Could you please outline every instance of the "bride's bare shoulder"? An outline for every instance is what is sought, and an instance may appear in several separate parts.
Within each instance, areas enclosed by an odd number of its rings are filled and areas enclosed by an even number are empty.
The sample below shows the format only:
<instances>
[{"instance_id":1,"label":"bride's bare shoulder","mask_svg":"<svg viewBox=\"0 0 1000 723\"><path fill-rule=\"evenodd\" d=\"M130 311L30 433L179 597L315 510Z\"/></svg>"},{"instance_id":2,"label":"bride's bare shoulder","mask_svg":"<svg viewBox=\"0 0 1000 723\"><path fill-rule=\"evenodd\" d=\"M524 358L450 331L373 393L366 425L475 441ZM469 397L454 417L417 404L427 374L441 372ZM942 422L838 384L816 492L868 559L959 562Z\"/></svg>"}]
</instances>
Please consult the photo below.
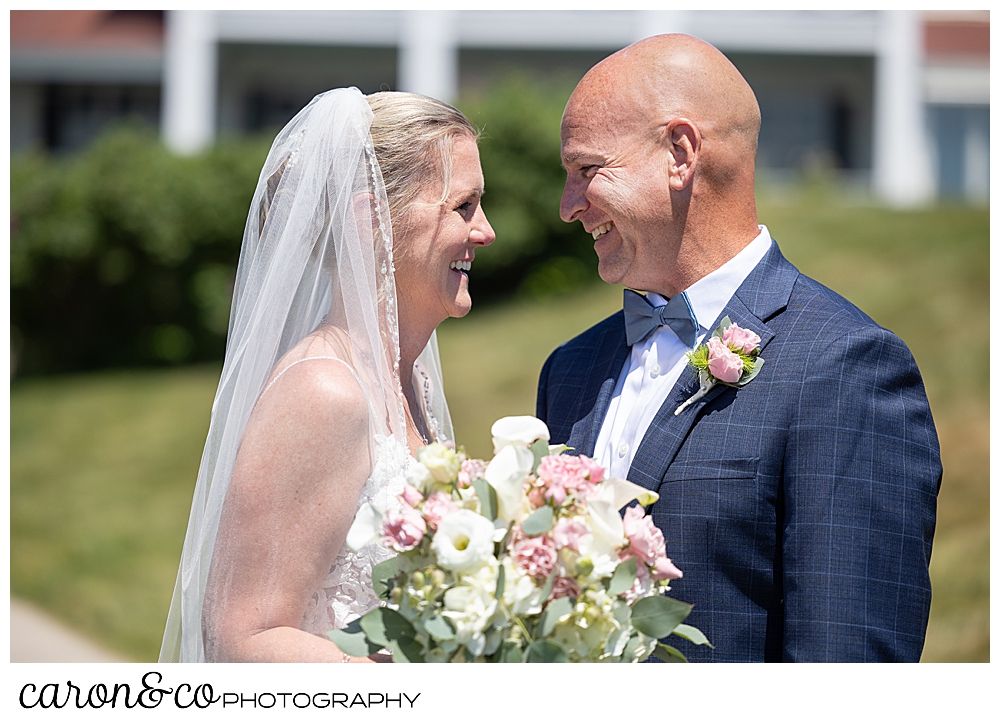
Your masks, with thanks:
<instances>
[{"instance_id":1,"label":"bride's bare shoulder","mask_svg":"<svg viewBox=\"0 0 1000 723\"><path fill-rule=\"evenodd\" d=\"M291 407L300 414L314 413L322 417L333 415L341 422L360 421L368 415L368 401L360 385L351 354L350 339L343 331L335 327L322 327L304 339L285 355L275 367L258 402L261 411L277 411Z\"/></svg>"}]
</instances>

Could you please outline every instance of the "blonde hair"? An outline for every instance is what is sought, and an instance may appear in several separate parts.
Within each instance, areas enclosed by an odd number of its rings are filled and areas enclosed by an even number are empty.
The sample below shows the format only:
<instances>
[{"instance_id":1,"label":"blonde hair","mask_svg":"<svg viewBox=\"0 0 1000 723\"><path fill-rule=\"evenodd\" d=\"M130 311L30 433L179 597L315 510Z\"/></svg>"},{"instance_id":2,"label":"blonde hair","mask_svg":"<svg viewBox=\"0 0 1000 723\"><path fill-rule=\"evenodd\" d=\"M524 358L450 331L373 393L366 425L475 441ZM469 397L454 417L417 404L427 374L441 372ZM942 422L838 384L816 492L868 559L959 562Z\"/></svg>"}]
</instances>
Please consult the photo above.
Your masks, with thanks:
<instances>
[{"instance_id":1,"label":"blonde hair","mask_svg":"<svg viewBox=\"0 0 1000 723\"><path fill-rule=\"evenodd\" d=\"M387 91L367 95L366 99L374 114L370 133L385 186L391 221L396 232L405 231L405 218L420 190L430 179L439 178L443 181L442 197L437 203L443 203L449 194L452 165L451 151L453 139L465 134L478 141L478 132L461 112L448 104L432 98L412 93Z\"/></svg>"}]
</instances>

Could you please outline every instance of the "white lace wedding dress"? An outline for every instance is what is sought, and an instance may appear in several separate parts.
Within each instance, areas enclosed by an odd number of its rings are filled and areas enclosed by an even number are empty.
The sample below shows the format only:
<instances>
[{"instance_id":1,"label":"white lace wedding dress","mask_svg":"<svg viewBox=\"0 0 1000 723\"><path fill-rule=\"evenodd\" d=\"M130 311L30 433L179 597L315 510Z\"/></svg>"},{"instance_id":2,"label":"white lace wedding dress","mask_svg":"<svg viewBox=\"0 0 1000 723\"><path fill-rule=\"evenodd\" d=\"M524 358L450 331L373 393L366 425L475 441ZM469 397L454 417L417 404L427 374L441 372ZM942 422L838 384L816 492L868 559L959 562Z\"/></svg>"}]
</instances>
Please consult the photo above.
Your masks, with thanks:
<instances>
[{"instance_id":1,"label":"white lace wedding dress","mask_svg":"<svg viewBox=\"0 0 1000 723\"><path fill-rule=\"evenodd\" d=\"M323 637L331 630L341 628L380 604L372 584L372 567L396 555L390 550L373 541L356 553L343 545L324 580L309 602L303 617L301 629ZM407 466L414 461L405 445L396 440L395 435L375 437L376 447L376 463L359 497L358 509L366 502L379 509L386 510L399 503L396 496L402 493Z\"/></svg>"}]
</instances>

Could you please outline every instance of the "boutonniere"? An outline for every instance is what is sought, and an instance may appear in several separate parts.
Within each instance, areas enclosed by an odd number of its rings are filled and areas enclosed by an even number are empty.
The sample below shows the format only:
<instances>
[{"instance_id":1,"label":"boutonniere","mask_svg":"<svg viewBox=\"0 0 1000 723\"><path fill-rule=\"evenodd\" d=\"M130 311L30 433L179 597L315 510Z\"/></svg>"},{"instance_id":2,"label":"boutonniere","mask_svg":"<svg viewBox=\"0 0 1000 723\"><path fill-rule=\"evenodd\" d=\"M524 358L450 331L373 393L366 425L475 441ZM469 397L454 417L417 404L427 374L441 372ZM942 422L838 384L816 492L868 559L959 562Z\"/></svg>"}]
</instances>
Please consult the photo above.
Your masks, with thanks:
<instances>
[{"instance_id":1,"label":"boutonniere","mask_svg":"<svg viewBox=\"0 0 1000 723\"><path fill-rule=\"evenodd\" d=\"M723 318L720 324L708 340L687 354L690 365L698 371L700 387L696 393L676 409L674 415L678 415L687 407L703 397L717 384L738 388L746 385L758 374L764 362L758 355L761 339L757 334L734 323L727 317Z\"/></svg>"}]
</instances>

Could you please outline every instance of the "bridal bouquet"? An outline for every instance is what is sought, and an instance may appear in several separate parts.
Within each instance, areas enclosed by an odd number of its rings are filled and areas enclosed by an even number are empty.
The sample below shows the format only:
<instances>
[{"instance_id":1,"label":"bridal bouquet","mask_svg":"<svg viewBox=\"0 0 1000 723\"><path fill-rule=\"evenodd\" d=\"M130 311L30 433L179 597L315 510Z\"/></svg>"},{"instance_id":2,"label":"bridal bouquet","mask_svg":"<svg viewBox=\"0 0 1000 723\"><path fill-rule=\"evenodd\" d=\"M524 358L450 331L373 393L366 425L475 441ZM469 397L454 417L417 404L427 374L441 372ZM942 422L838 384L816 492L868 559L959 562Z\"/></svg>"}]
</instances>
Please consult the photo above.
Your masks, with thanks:
<instances>
[{"instance_id":1,"label":"bridal bouquet","mask_svg":"<svg viewBox=\"0 0 1000 723\"><path fill-rule=\"evenodd\" d=\"M639 662L653 654L668 662L686 662L681 652L658 641L672 633L698 644L710 644L700 631L683 623L692 606L662 595L681 573L666 556L664 538L640 505L619 511L634 500L645 506L654 503L658 495L632 483L605 476L605 469L588 457L565 455L565 445L550 446L547 426L534 417L506 417L492 427L495 456L488 464L438 442L421 448L396 508L382 511L363 504L348 535L347 544L355 551L375 540L399 553L373 569L373 583L385 604L329 636L345 653L363 657L388 646L397 662Z\"/></svg>"}]
</instances>

